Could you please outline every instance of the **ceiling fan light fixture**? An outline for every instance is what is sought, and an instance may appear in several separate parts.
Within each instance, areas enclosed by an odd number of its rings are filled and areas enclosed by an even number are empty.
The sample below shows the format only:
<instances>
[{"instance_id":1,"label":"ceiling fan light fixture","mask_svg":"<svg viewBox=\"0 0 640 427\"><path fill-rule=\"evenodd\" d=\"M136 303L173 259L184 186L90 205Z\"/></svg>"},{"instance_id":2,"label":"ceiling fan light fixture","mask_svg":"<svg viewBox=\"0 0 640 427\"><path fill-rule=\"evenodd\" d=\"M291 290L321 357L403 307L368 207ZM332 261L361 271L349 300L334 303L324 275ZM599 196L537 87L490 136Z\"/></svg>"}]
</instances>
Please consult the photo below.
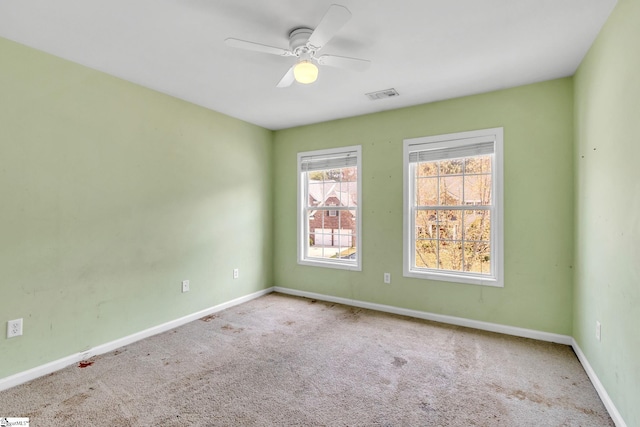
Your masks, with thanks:
<instances>
[{"instance_id":1,"label":"ceiling fan light fixture","mask_svg":"<svg viewBox=\"0 0 640 427\"><path fill-rule=\"evenodd\" d=\"M296 61L286 72L276 85L277 88L289 87L295 82L307 85L316 82L318 75L318 65L350 69L357 71L363 71L370 65L370 61L363 59L326 54L318 55L319 52L351 18L352 14L346 7L336 4L332 4L314 30L307 27L298 27L289 32L289 49L285 49L245 40L230 38L225 39L225 43L231 47L275 55L286 58L295 57Z\"/></svg>"},{"instance_id":2,"label":"ceiling fan light fixture","mask_svg":"<svg viewBox=\"0 0 640 427\"><path fill-rule=\"evenodd\" d=\"M310 61L306 60L302 60L296 64L293 70L295 79L298 83L305 84L309 84L314 82L317 80L318 72L318 68L315 64Z\"/></svg>"}]
</instances>

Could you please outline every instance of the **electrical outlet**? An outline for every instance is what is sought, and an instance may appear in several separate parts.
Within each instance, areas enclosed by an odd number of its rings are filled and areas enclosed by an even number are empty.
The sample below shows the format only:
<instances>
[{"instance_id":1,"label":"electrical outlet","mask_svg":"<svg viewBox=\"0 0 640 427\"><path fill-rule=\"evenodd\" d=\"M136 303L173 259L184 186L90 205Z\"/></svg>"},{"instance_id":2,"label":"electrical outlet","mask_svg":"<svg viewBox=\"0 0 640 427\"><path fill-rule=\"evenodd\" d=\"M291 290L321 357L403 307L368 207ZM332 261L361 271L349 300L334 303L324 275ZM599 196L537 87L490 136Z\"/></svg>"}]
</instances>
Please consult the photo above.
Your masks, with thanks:
<instances>
[{"instance_id":1,"label":"electrical outlet","mask_svg":"<svg viewBox=\"0 0 640 427\"><path fill-rule=\"evenodd\" d=\"M384 273L384 283L386 284L390 284L391 282L391 274L389 273Z\"/></svg>"},{"instance_id":2,"label":"electrical outlet","mask_svg":"<svg viewBox=\"0 0 640 427\"><path fill-rule=\"evenodd\" d=\"M238 279L239 275L239 269L237 268L236 267L233 271L233 277L234 279Z\"/></svg>"},{"instance_id":3,"label":"electrical outlet","mask_svg":"<svg viewBox=\"0 0 640 427\"><path fill-rule=\"evenodd\" d=\"M601 341L601 323L598 321L596 321L596 333L595 331L596 339L599 341Z\"/></svg>"},{"instance_id":4,"label":"electrical outlet","mask_svg":"<svg viewBox=\"0 0 640 427\"><path fill-rule=\"evenodd\" d=\"M23 335L23 319L21 318L19 319L11 320L7 322L7 338L10 338Z\"/></svg>"},{"instance_id":5,"label":"electrical outlet","mask_svg":"<svg viewBox=\"0 0 640 427\"><path fill-rule=\"evenodd\" d=\"M182 292L184 293L189 291L190 289L190 281L188 280L183 280L182 283Z\"/></svg>"}]
</instances>

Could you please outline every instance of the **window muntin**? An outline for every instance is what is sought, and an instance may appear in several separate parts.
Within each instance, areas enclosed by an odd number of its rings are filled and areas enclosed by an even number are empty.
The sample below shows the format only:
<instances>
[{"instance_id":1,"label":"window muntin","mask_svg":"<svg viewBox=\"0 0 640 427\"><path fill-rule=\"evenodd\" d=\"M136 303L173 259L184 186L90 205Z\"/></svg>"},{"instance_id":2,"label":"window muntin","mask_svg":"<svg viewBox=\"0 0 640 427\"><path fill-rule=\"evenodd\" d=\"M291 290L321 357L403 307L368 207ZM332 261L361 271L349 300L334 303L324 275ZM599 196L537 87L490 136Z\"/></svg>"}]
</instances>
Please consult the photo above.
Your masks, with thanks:
<instances>
[{"instance_id":1,"label":"window muntin","mask_svg":"<svg viewBox=\"0 0 640 427\"><path fill-rule=\"evenodd\" d=\"M502 285L502 128L405 140L404 147L405 185L405 203L404 276L498 286Z\"/></svg>"},{"instance_id":2,"label":"window muntin","mask_svg":"<svg viewBox=\"0 0 640 427\"><path fill-rule=\"evenodd\" d=\"M361 265L360 242L361 238L360 215L361 206L360 153L360 146L298 153L299 210L298 215L298 260L300 264L359 270Z\"/></svg>"}]
</instances>

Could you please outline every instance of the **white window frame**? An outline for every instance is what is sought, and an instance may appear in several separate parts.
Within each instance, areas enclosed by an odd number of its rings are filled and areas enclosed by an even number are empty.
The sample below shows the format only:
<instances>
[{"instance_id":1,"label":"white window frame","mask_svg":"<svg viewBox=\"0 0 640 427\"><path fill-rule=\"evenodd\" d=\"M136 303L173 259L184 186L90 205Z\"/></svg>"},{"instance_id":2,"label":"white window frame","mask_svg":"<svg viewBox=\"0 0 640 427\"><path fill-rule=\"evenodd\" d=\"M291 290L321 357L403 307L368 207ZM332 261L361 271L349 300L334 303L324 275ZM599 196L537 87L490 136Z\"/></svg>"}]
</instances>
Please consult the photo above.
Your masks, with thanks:
<instances>
[{"instance_id":1,"label":"white window frame","mask_svg":"<svg viewBox=\"0 0 640 427\"><path fill-rule=\"evenodd\" d=\"M297 204L297 256L298 264L302 265L323 267L358 271L362 271L362 181L361 146L352 146L303 152L297 153L297 193L298 197ZM309 199L306 172L302 172L302 159L315 156L320 157L328 157L337 156L348 153L356 157L357 177L357 203L355 207L356 215L356 259L338 259L315 258L309 257L307 252L309 231L306 215L306 205ZM339 206L331 206L338 214L343 210L354 210L349 208L343 208Z\"/></svg>"},{"instance_id":2,"label":"white window frame","mask_svg":"<svg viewBox=\"0 0 640 427\"><path fill-rule=\"evenodd\" d=\"M403 276L408 277L498 287L504 287L504 239L503 226L504 222L503 207L503 127L488 129L408 139L404 139L403 150L403 173L404 177L403 194L404 205L403 218ZM489 275L477 273L463 272L424 268L415 266L415 218L414 212L415 194L415 168L409 160L411 153L437 149L453 149L488 142L493 140L492 185L491 229L491 250L492 270Z\"/></svg>"}]
</instances>

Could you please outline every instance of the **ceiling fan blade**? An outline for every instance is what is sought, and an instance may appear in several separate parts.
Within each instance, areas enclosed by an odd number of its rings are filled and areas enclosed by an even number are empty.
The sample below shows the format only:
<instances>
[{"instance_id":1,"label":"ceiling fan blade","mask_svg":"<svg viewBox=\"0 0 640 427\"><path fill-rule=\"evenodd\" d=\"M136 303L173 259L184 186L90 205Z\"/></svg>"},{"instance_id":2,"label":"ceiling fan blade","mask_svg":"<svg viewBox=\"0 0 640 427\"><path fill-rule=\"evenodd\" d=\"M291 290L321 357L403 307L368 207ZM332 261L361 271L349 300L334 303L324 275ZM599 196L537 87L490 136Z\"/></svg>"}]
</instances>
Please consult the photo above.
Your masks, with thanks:
<instances>
[{"instance_id":1,"label":"ceiling fan blade","mask_svg":"<svg viewBox=\"0 0 640 427\"><path fill-rule=\"evenodd\" d=\"M309 38L308 44L318 49L322 48L325 44L329 42L338 31L348 22L352 15L350 11L346 7L334 4L332 4Z\"/></svg>"},{"instance_id":2,"label":"ceiling fan blade","mask_svg":"<svg viewBox=\"0 0 640 427\"><path fill-rule=\"evenodd\" d=\"M282 56L295 56L292 52L288 50L276 47L248 41L232 38L228 38L224 40L226 44L231 47L264 53L272 54Z\"/></svg>"},{"instance_id":3,"label":"ceiling fan blade","mask_svg":"<svg viewBox=\"0 0 640 427\"><path fill-rule=\"evenodd\" d=\"M295 81L294 70L294 64L287 72L282 78L276 87L281 88L289 87Z\"/></svg>"},{"instance_id":4,"label":"ceiling fan blade","mask_svg":"<svg viewBox=\"0 0 640 427\"><path fill-rule=\"evenodd\" d=\"M362 59L332 55L322 55L316 58L319 64L333 67L344 68L353 70L358 71L363 71L369 68L371 64L371 61Z\"/></svg>"}]
</instances>

